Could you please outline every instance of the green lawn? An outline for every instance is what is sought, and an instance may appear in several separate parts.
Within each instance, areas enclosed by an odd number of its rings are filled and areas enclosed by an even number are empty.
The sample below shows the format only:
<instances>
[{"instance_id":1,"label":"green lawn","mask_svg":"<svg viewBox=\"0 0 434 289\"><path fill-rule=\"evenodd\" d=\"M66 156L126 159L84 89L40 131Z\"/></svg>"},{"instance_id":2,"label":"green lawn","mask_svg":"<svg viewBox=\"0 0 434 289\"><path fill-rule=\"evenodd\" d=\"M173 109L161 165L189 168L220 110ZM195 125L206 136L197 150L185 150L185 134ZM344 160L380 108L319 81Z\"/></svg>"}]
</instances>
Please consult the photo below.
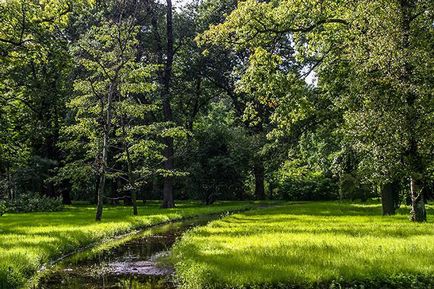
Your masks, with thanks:
<instances>
[{"instance_id":1,"label":"green lawn","mask_svg":"<svg viewBox=\"0 0 434 289\"><path fill-rule=\"evenodd\" d=\"M0 289L7 289L20 288L28 278L33 275L41 265L54 258L88 244L142 227L177 219L198 215L219 213L234 210L251 207L252 203L232 202L218 203L212 206L205 207L197 203L189 202L177 202L177 208L168 210L160 209L158 203L151 203L145 206L139 206L139 216L132 216L132 210L128 207L109 207L104 209L103 221L99 223L94 221L95 208L91 206L68 206L63 212L47 213L7 214L0 218Z\"/></svg>"},{"instance_id":2,"label":"green lawn","mask_svg":"<svg viewBox=\"0 0 434 289\"><path fill-rule=\"evenodd\" d=\"M381 217L381 205L373 204L369 205L322 202L322 203L288 204L280 207L257 210L236 214L195 229L185 235L173 248L173 260L176 265L177 275L182 288L254 288L261 287L274 288L278 287L285 288L434 288L433 276L434 272L434 243L433 208L429 207L430 223L424 224L414 224L408 221L408 209L401 209L398 215L391 217Z\"/></svg>"}]
</instances>

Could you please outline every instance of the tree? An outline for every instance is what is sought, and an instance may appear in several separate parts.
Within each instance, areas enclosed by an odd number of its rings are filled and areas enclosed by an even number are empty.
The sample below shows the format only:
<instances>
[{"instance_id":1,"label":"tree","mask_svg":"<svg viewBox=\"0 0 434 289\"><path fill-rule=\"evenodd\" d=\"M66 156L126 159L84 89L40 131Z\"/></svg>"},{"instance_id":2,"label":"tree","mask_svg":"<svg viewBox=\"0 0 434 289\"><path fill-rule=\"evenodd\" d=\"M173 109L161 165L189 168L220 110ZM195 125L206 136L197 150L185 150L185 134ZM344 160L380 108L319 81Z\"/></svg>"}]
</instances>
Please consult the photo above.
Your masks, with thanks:
<instances>
[{"instance_id":1,"label":"tree","mask_svg":"<svg viewBox=\"0 0 434 289\"><path fill-rule=\"evenodd\" d=\"M164 121L168 123L173 123L173 114L171 100L171 88L174 54L173 13L172 0L166 0L166 21L165 26L166 36L164 46L161 37L159 36L158 27L154 27L156 33L158 62L163 67L159 72L160 91L161 95ZM163 201L161 206L164 208L172 208L175 206L173 192L173 177L172 173L174 169L174 142L173 137L167 135L164 139L165 148L164 153L165 158L164 165L164 169L166 172L164 177L163 192ZM154 23L155 26L159 24Z\"/></svg>"},{"instance_id":2,"label":"tree","mask_svg":"<svg viewBox=\"0 0 434 289\"><path fill-rule=\"evenodd\" d=\"M432 158L428 148L432 145L428 136L433 134L432 125L427 109L432 101L432 95L429 91L430 74L420 61L431 62L429 55L432 50L427 43L432 37L432 31L426 17L430 12L427 1L381 1L367 2L361 1L355 7L355 11L347 21L351 24L341 41L346 47L338 56L343 60L348 61L351 75L349 84L339 104L347 110L345 117L348 140L362 157L360 168L368 178L381 185L387 191L397 180L404 179L412 200L411 219L418 222L426 220L422 188L427 176L426 165ZM386 213L394 213L389 208L395 207L395 198L388 198L389 194L385 194L384 204L391 202L384 207ZM366 13L366 11L377 11L374 13ZM323 65L325 70L330 65ZM396 23L401 23L397 28Z\"/></svg>"},{"instance_id":3,"label":"tree","mask_svg":"<svg viewBox=\"0 0 434 289\"><path fill-rule=\"evenodd\" d=\"M296 52L289 32L282 33L272 31L262 21L273 23L269 18L276 14L285 12L273 11L273 4L253 1L239 2L238 8L231 13L222 24L210 25L210 29L197 38L199 43L219 45L228 51L223 61L232 64L225 73L214 73L215 81L225 88L232 100L240 118L252 134L252 142L256 144L258 153L254 156L253 167L256 185L255 189L258 200L264 198L264 165L267 153L276 152L277 140L281 144L286 143L290 146L294 145L294 140L301 136L304 127L314 127L316 122L315 117L327 118L327 114L316 111L323 103L315 107L313 96L307 84L303 80L306 76L303 70L304 64L297 61ZM211 46L209 53L214 53L219 50ZM288 10L286 6L275 9ZM219 67L226 67L222 63Z\"/></svg>"},{"instance_id":4,"label":"tree","mask_svg":"<svg viewBox=\"0 0 434 289\"><path fill-rule=\"evenodd\" d=\"M201 69L202 77L209 81L227 98L232 102L233 108L237 115L238 123L243 125L250 134L250 140L255 149L251 161L251 166L254 179L254 185L255 195L258 200L265 199L266 150L264 149L267 144L266 134L272 129L270 125L270 116L274 108L259 101L253 89L249 89L247 85L237 85L247 68L250 54L247 50L232 50L230 45L227 46L215 44L223 44L219 40L208 36L206 31L203 36L199 35L196 40L204 52ZM215 1L211 0L203 2L198 8L200 33L202 33L207 30L209 26L217 25L224 21L224 15L233 11L236 7L236 1Z\"/></svg>"},{"instance_id":5,"label":"tree","mask_svg":"<svg viewBox=\"0 0 434 289\"><path fill-rule=\"evenodd\" d=\"M380 1L350 1L283 1L278 3L250 1L240 2L237 9L228 16L223 24L210 27L203 37L233 49L251 51L249 67L243 74L243 79L249 77L255 80L252 87L264 89L258 94L268 101L277 95L276 90L283 86L294 88L305 70L311 71L316 70L319 78L318 87L333 97L333 105L344 112L345 139L362 158L359 169L367 179L379 181L383 177L405 176L409 182L409 190L412 197L412 221L425 221L425 210L421 185L427 172L425 163L433 158L427 150L431 145L428 135L433 135L431 113L425 109L432 103L429 71L424 64L432 62L432 47L428 44L432 38L432 26L428 20L432 12L432 4L426 1ZM301 110L294 110L287 106L291 99L279 102L279 107L288 108L292 117L304 116L309 111L303 100L305 93L286 93ZM280 72L277 74L260 74L262 67ZM295 60L293 71L279 70ZM292 58L281 52L285 44L289 47ZM349 84L335 86L336 79ZM341 67L347 68L349 73L342 72ZM277 125L286 123L278 119ZM383 179L380 183L387 183L389 179ZM326 73L331 70L336 73ZM400 24L396 30L396 23ZM252 78L250 74L258 77Z\"/></svg>"},{"instance_id":6,"label":"tree","mask_svg":"<svg viewBox=\"0 0 434 289\"><path fill-rule=\"evenodd\" d=\"M131 94L147 92L151 90L152 86L142 80L150 74L149 69L136 61L136 51L138 27L134 23L134 19L119 19L118 22L104 21L98 26L93 26L78 42L75 54L82 73L74 85L77 96L71 100L69 107L75 111L75 123L66 129L64 133L79 137L73 140L76 145L84 140L86 147L88 160L94 159L93 165L99 177L97 195L97 207L96 220L101 221L106 179L111 173L109 161L112 157L112 151L115 140L114 129L118 121L121 125L121 135L124 141L127 137L126 118L125 114L131 106L127 106L127 100ZM133 192L133 199L134 213L138 214L135 199L135 182L133 175L130 153L130 149L126 143L123 147L127 159L128 167L128 181ZM138 103L133 112L143 113L143 109Z\"/></svg>"},{"instance_id":7,"label":"tree","mask_svg":"<svg viewBox=\"0 0 434 289\"><path fill-rule=\"evenodd\" d=\"M22 193L32 192L44 194L51 197L57 197L60 191L53 181L54 171L63 156L58 150L57 145L60 129L65 111L65 101L71 89L69 79L72 63L67 47L67 43L60 34L65 28L73 9L72 4L68 1L53 1L48 5L38 5L32 2L18 1L8 1L1 4L0 55L1 68L0 73L0 86L2 91L0 112L3 116L5 130L1 142L4 147L3 153L0 157L0 173L5 175L5 183L11 199L17 197ZM71 202L69 196L66 192L62 197L65 203ZM18 161L14 161L16 154L20 156ZM77 0L76 5L80 6L82 2Z\"/></svg>"}]
</instances>

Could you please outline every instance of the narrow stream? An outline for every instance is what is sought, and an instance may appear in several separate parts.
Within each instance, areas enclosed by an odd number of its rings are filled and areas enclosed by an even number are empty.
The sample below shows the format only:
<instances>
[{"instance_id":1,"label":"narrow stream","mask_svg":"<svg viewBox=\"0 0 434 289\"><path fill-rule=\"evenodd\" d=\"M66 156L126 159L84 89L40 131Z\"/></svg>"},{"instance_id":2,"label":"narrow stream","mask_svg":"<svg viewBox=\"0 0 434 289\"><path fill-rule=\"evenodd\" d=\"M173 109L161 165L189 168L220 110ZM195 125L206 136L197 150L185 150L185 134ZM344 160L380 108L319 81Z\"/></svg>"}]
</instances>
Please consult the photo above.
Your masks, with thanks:
<instances>
[{"instance_id":1,"label":"narrow stream","mask_svg":"<svg viewBox=\"0 0 434 289\"><path fill-rule=\"evenodd\" d=\"M174 270L167 266L162 265L161 261L174 243L182 234L193 227L206 224L210 221L217 218L216 216L208 216L162 225L147 229L128 237L128 241L123 242L119 245L96 254L89 250L79 253L68 258L53 268L40 280L39 285L34 289L110 289L120 288L137 289L151 288L159 289L176 288L171 279ZM157 265L156 259L161 260Z\"/></svg>"}]
</instances>

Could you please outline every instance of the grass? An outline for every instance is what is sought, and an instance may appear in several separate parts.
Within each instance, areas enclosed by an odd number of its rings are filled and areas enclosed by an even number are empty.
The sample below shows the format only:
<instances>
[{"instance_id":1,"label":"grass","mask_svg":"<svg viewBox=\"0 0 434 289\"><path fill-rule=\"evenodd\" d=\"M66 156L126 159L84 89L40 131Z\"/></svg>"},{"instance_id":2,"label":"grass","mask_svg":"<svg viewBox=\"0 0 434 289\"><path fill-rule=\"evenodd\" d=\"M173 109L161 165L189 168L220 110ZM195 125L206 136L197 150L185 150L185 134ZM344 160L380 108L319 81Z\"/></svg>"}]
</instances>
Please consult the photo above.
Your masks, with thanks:
<instances>
[{"instance_id":1,"label":"grass","mask_svg":"<svg viewBox=\"0 0 434 289\"><path fill-rule=\"evenodd\" d=\"M173 259L180 284L182 288L314 288L434 288L433 276L434 272L434 228L432 223L418 224L411 223L408 219L408 208L402 208L396 216L382 217L380 204L372 204L367 205L327 202L320 203L288 204L280 207L257 210L236 214L195 229L186 234L173 248ZM434 215L433 207L429 207L430 216Z\"/></svg>"},{"instance_id":2,"label":"grass","mask_svg":"<svg viewBox=\"0 0 434 289\"><path fill-rule=\"evenodd\" d=\"M135 229L169 221L199 215L221 213L251 207L252 203L234 202L217 203L211 206L203 206L198 203L188 202L179 202L176 209L160 209L158 203L150 203L139 207L140 216L132 216L132 211L130 207L108 207L104 209L103 221L99 223L94 221L95 207L82 205L68 206L63 212L45 213L7 214L0 218L0 289L12 289L22 287L31 276L44 264L55 258L79 248Z\"/></svg>"}]
</instances>

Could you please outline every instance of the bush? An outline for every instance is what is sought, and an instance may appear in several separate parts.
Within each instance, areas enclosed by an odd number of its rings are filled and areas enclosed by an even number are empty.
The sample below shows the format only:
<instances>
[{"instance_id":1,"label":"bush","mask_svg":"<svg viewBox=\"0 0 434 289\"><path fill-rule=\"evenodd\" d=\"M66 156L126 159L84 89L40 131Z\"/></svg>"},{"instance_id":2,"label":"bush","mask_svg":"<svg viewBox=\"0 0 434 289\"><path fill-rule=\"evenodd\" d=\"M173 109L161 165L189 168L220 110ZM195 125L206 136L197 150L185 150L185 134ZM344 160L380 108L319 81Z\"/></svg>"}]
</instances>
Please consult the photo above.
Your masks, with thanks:
<instances>
[{"instance_id":1,"label":"bush","mask_svg":"<svg viewBox=\"0 0 434 289\"><path fill-rule=\"evenodd\" d=\"M7 209L6 202L1 200L0 201L0 216L4 215L6 213Z\"/></svg>"},{"instance_id":2,"label":"bush","mask_svg":"<svg viewBox=\"0 0 434 289\"><path fill-rule=\"evenodd\" d=\"M62 211L63 207L62 199L60 197L56 198L52 198L45 196L37 194L24 194L14 200L8 202L5 209L9 212L21 213L22 212L47 212Z\"/></svg>"},{"instance_id":3,"label":"bush","mask_svg":"<svg viewBox=\"0 0 434 289\"><path fill-rule=\"evenodd\" d=\"M208 115L201 118L196 122L194 129L194 138L188 142L188 149L189 154L185 156L184 164L185 170L189 172L189 176L186 189L192 197L201 199L205 204L211 204L217 200L231 200L235 199L240 200L244 199L246 189L245 184L249 176L250 162L252 151L249 145L251 141L248 135L244 129L236 126L232 117L225 109L224 104L215 104L212 111Z\"/></svg>"},{"instance_id":4,"label":"bush","mask_svg":"<svg viewBox=\"0 0 434 289\"><path fill-rule=\"evenodd\" d=\"M367 184L363 184L357 176L347 173L340 176L339 187L339 193L340 199L345 199L354 201L355 200L360 200L363 202L369 199L369 198L376 197L371 186Z\"/></svg>"},{"instance_id":5,"label":"bush","mask_svg":"<svg viewBox=\"0 0 434 289\"><path fill-rule=\"evenodd\" d=\"M286 200L299 201L337 200L339 198L338 193L339 189L336 180L326 177L323 172L317 171L313 171L296 161L291 162L286 162L283 167L279 170L277 178L279 192L282 198Z\"/></svg>"},{"instance_id":6,"label":"bush","mask_svg":"<svg viewBox=\"0 0 434 289\"><path fill-rule=\"evenodd\" d=\"M282 197L286 200L299 201L307 201L330 200L337 200L338 196L337 192L338 188L336 184L333 180L328 178L306 179L290 179L288 178L280 183L279 189L282 193Z\"/></svg>"},{"instance_id":7,"label":"bush","mask_svg":"<svg viewBox=\"0 0 434 289\"><path fill-rule=\"evenodd\" d=\"M1 267L0 265L0 289L4 289L19 288L21 284L25 283L24 282L23 277L12 267Z\"/></svg>"}]
</instances>

